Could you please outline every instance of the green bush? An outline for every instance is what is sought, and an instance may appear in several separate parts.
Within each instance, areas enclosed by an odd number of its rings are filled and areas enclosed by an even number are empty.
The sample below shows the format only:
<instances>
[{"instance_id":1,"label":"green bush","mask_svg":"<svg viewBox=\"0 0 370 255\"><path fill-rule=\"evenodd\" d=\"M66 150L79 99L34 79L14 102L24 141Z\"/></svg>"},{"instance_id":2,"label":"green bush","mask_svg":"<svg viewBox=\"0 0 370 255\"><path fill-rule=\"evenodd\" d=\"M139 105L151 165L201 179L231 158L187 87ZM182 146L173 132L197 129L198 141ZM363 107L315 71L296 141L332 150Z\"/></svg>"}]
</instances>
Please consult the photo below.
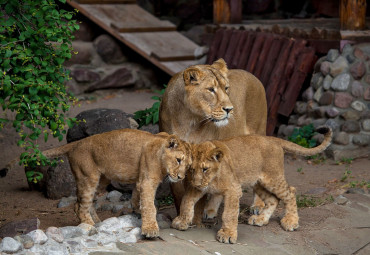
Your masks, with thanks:
<instances>
[{"instance_id":1,"label":"green bush","mask_svg":"<svg viewBox=\"0 0 370 255\"><path fill-rule=\"evenodd\" d=\"M0 80L1 84L0 91L0 101L4 114L0 120L0 129L2 129L5 123L10 122L20 136L18 145L26 150L20 156L20 164L31 167L38 165L50 164L49 160L43 156L37 145L37 140L42 134L46 142L50 134L61 141L68 125L70 128L77 120L73 118L66 118L65 113L70 109L70 103L76 102L75 98L66 92L65 83L69 78L69 73L63 66L64 61L71 58L72 52L71 42L73 38L73 32L80 28L72 18L75 13L60 9L54 0L0 0ZM15 118L10 118L6 112L15 112ZM58 0L63 4L66 0Z\"/></svg>"},{"instance_id":2,"label":"green bush","mask_svg":"<svg viewBox=\"0 0 370 255\"><path fill-rule=\"evenodd\" d=\"M146 108L148 109L138 111L134 113L134 119L138 122L139 126L139 128L146 125L158 123L159 119L159 111L161 100L166 88L166 85L164 85L164 89L160 90L161 91L156 90L155 92L159 94L159 96L154 96L150 98L158 101L154 103L151 108Z\"/></svg>"},{"instance_id":3,"label":"green bush","mask_svg":"<svg viewBox=\"0 0 370 255\"><path fill-rule=\"evenodd\" d=\"M310 148L315 147L317 143L318 142L314 139L312 139L313 136L317 134L313 125L311 124L304 126L301 128L295 128L291 136L288 137L288 140L299 145L303 147Z\"/></svg>"}]
</instances>

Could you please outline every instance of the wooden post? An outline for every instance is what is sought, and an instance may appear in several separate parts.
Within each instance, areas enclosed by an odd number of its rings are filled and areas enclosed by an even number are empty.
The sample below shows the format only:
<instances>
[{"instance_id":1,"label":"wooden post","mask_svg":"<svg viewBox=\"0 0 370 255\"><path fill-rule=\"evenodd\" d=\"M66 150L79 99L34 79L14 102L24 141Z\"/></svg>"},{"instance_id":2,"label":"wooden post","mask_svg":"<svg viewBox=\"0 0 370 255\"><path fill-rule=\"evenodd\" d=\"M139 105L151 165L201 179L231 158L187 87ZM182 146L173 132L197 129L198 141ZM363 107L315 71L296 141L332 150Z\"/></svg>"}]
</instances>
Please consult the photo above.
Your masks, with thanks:
<instances>
[{"instance_id":1,"label":"wooden post","mask_svg":"<svg viewBox=\"0 0 370 255\"><path fill-rule=\"evenodd\" d=\"M340 3L340 16L341 30L364 30L366 26L365 22L366 16L366 0L341 0Z\"/></svg>"},{"instance_id":2,"label":"wooden post","mask_svg":"<svg viewBox=\"0 0 370 255\"><path fill-rule=\"evenodd\" d=\"M241 23L242 19L242 0L213 0L213 19L215 24L219 24L224 23L224 24L237 23Z\"/></svg>"}]
</instances>

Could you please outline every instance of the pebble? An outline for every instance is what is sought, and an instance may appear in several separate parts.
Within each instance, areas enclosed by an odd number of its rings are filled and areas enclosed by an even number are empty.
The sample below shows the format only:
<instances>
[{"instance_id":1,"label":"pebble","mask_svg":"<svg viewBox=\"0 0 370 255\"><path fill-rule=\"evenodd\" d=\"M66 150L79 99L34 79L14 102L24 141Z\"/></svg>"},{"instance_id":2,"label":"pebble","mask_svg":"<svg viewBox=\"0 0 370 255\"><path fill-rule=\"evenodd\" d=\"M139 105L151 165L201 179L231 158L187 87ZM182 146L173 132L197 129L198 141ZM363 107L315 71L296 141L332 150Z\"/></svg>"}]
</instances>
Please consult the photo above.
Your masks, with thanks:
<instances>
[{"instance_id":1,"label":"pebble","mask_svg":"<svg viewBox=\"0 0 370 255\"><path fill-rule=\"evenodd\" d=\"M132 197L132 194L128 193L123 193L121 197L120 196L120 201L130 201Z\"/></svg>"},{"instance_id":2,"label":"pebble","mask_svg":"<svg viewBox=\"0 0 370 255\"><path fill-rule=\"evenodd\" d=\"M328 51L327 58L326 56L327 61L332 62L334 62L339 56L339 51L336 49L331 49Z\"/></svg>"},{"instance_id":3,"label":"pebble","mask_svg":"<svg viewBox=\"0 0 370 255\"><path fill-rule=\"evenodd\" d=\"M363 102L359 101L355 101L351 103L351 107L357 111L361 112L368 109L367 108L367 107Z\"/></svg>"},{"instance_id":4,"label":"pebble","mask_svg":"<svg viewBox=\"0 0 370 255\"><path fill-rule=\"evenodd\" d=\"M345 72L348 70L349 64L346 58L340 56L331 64L330 69L330 75L334 77L335 77L340 74Z\"/></svg>"},{"instance_id":5,"label":"pebble","mask_svg":"<svg viewBox=\"0 0 370 255\"><path fill-rule=\"evenodd\" d=\"M75 237L79 237L83 235L84 233L84 232L80 227L76 226L68 226L64 227L61 227L60 230L65 239L73 238Z\"/></svg>"},{"instance_id":6,"label":"pebble","mask_svg":"<svg viewBox=\"0 0 370 255\"><path fill-rule=\"evenodd\" d=\"M338 109L334 107L330 107L332 108L327 108L326 113L326 115L330 118L334 118L340 114L338 113L340 113Z\"/></svg>"},{"instance_id":7,"label":"pebble","mask_svg":"<svg viewBox=\"0 0 370 255\"><path fill-rule=\"evenodd\" d=\"M59 243L62 243L64 241L64 237L60 229L56 227L48 227L50 228L46 229L45 233L48 237L49 238L53 239L54 240Z\"/></svg>"},{"instance_id":8,"label":"pebble","mask_svg":"<svg viewBox=\"0 0 370 255\"><path fill-rule=\"evenodd\" d=\"M339 92L335 93L334 105L339 108L348 108L352 102L353 101L353 97L347 93L345 92Z\"/></svg>"},{"instance_id":9,"label":"pebble","mask_svg":"<svg viewBox=\"0 0 370 255\"><path fill-rule=\"evenodd\" d=\"M370 131L370 119L367 119L362 122L362 126L365 132L366 131Z\"/></svg>"},{"instance_id":10,"label":"pebble","mask_svg":"<svg viewBox=\"0 0 370 255\"><path fill-rule=\"evenodd\" d=\"M339 205L345 205L348 201L349 200L345 197L341 195L339 195L339 196L335 198L334 203L335 203Z\"/></svg>"},{"instance_id":11,"label":"pebble","mask_svg":"<svg viewBox=\"0 0 370 255\"><path fill-rule=\"evenodd\" d=\"M4 237L0 244L0 251L7 253L14 253L20 251L22 248L22 244L16 240L10 237Z\"/></svg>"},{"instance_id":12,"label":"pebble","mask_svg":"<svg viewBox=\"0 0 370 255\"><path fill-rule=\"evenodd\" d=\"M323 61L325 62L322 62L320 68L320 72L325 76L329 74L330 70L331 63L327 61Z\"/></svg>"},{"instance_id":13,"label":"pebble","mask_svg":"<svg viewBox=\"0 0 370 255\"><path fill-rule=\"evenodd\" d=\"M326 75L323 81L322 85L324 89L325 90L329 90L331 86L333 80L332 76L328 75Z\"/></svg>"},{"instance_id":14,"label":"pebble","mask_svg":"<svg viewBox=\"0 0 370 255\"><path fill-rule=\"evenodd\" d=\"M351 120L347 121L346 120L342 126L341 125L341 130L348 133L356 133L360 132L360 127L359 122Z\"/></svg>"},{"instance_id":15,"label":"pebble","mask_svg":"<svg viewBox=\"0 0 370 255\"><path fill-rule=\"evenodd\" d=\"M340 125L337 120L333 119L328 119L325 124L327 126L331 128L333 130L331 131L336 131L340 126Z\"/></svg>"},{"instance_id":16,"label":"pebble","mask_svg":"<svg viewBox=\"0 0 370 255\"><path fill-rule=\"evenodd\" d=\"M331 91L327 91L323 93L319 100L319 104L322 105L331 105L333 103L334 99L334 93Z\"/></svg>"},{"instance_id":17,"label":"pebble","mask_svg":"<svg viewBox=\"0 0 370 255\"><path fill-rule=\"evenodd\" d=\"M353 64L350 70L350 72L353 78L357 80L361 79L364 75L366 71L366 67L363 61L360 61L354 64Z\"/></svg>"},{"instance_id":18,"label":"pebble","mask_svg":"<svg viewBox=\"0 0 370 255\"><path fill-rule=\"evenodd\" d=\"M76 203L77 199L77 197L73 196L69 196L71 197L63 197L59 202L57 206L59 208L67 207L72 204Z\"/></svg>"},{"instance_id":19,"label":"pebble","mask_svg":"<svg viewBox=\"0 0 370 255\"><path fill-rule=\"evenodd\" d=\"M47 236L42 230L38 229L33 231L32 231L27 234L29 236L30 236L35 244L45 244L43 243L47 242L48 238Z\"/></svg>"},{"instance_id":20,"label":"pebble","mask_svg":"<svg viewBox=\"0 0 370 255\"><path fill-rule=\"evenodd\" d=\"M34 245L34 243L31 237L27 235L22 235L18 236L15 236L14 239L18 241L22 244L24 249L29 249L33 247Z\"/></svg>"},{"instance_id":21,"label":"pebble","mask_svg":"<svg viewBox=\"0 0 370 255\"><path fill-rule=\"evenodd\" d=\"M320 86L321 88L321 85L323 81L323 77L321 73L319 72L320 73L315 73L312 78L311 81L311 85L316 91Z\"/></svg>"},{"instance_id":22,"label":"pebble","mask_svg":"<svg viewBox=\"0 0 370 255\"><path fill-rule=\"evenodd\" d=\"M345 192L348 194L365 194L365 193L364 189L360 188L350 188Z\"/></svg>"},{"instance_id":23,"label":"pebble","mask_svg":"<svg viewBox=\"0 0 370 255\"><path fill-rule=\"evenodd\" d=\"M335 134L333 138L333 142L340 145L348 145L349 143L349 135L345 132L339 132Z\"/></svg>"},{"instance_id":24,"label":"pebble","mask_svg":"<svg viewBox=\"0 0 370 255\"><path fill-rule=\"evenodd\" d=\"M314 94L313 98L316 102L320 102L319 101L322 96L324 92L322 87L319 87L315 93Z\"/></svg>"},{"instance_id":25,"label":"pebble","mask_svg":"<svg viewBox=\"0 0 370 255\"><path fill-rule=\"evenodd\" d=\"M369 101L370 101L370 87L369 87L365 90L364 95L364 100Z\"/></svg>"},{"instance_id":26,"label":"pebble","mask_svg":"<svg viewBox=\"0 0 370 255\"><path fill-rule=\"evenodd\" d=\"M351 86L351 93L354 97L358 98L363 96L364 93L364 89L362 83L358 81L354 81Z\"/></svg>"},{"instance_id":27,"label":"pebble","mask_svg":"<svg viewBox=\"0 0 370 255\"><path fill-rule=\"evenodd\" d=\"M347 73L343 73L334 78L332 83L331 84L331 88L335 91L346 91L348 88L350 84L350 75Z\"/></svg>"},{"instance_id":28,"label":"pebble","mask_svg":"<svg viewBox=\"0 0 370 255\"><path fill-rule=\"evenodd\" d=\"M352 140L354 144L361 146L365 146L370 144L370 135L362 134L356 134L358 135L354 135Z\"/></svg>"},{"instance_id":29,"label":"pebble","mask_svg":"<svg viewBox=\"0 0 370 255\"><path fill-rule=\"evenodd\" d=\"M111 202L116 202L120 201L120 199L122 195L122 193L116 190L114 190L110 192L106 195L108 196L105 198Z\"/></svg>"},{"instance_id":30,"label":"pebble","mask_svg":"<svg viewBox=\"0 0 370 255\"><path fill-rule=\"evenodd\" d=\"M349 110L341 114L341 117L345 119L346 120L356 120L356 121L360 119L361 117L361 113L357 111L351 110Z\"/></svg>"}]
</instances>

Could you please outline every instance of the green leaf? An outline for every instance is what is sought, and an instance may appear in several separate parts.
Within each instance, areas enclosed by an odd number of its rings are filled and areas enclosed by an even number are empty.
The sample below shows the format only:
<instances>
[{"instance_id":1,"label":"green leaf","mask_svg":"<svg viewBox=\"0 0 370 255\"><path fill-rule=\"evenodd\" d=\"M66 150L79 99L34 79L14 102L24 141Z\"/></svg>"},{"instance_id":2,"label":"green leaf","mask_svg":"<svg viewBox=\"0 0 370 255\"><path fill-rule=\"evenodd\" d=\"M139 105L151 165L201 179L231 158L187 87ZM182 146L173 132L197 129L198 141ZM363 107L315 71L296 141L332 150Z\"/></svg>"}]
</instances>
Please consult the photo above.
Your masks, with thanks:
<instances>
[{"instance_id":1,"label":"green leaf","mask_svg":"<svg viewBox=\"0 0 370 255\"><path fill-rule=\"evenodd\" d=\"M52 130L56 130L58 127L57 123L56 123L53 121L51 121L50 124L50 129Z\"/></svg>"},{"instance_id":2,"label":"green leaf","mask_svg":"<svg viewBox=\"0 0 370 255\"><path fill-rule=\"evenodd\" d=\"M8 58L11 57L12 53L12 51L10 50L6 50L6 52L4 56L4 58Z\"/></svg>"},{"instance_id":3,"label":"green leaf","mask_svg":"<svg viewBox=\"0 0 370 255\"><path fill-rule=\"evenodd\" d=\"M49 133L45 132L47 133L44 133L44 141L47 142L48 140Z\"/></svg>"}]
</instances>

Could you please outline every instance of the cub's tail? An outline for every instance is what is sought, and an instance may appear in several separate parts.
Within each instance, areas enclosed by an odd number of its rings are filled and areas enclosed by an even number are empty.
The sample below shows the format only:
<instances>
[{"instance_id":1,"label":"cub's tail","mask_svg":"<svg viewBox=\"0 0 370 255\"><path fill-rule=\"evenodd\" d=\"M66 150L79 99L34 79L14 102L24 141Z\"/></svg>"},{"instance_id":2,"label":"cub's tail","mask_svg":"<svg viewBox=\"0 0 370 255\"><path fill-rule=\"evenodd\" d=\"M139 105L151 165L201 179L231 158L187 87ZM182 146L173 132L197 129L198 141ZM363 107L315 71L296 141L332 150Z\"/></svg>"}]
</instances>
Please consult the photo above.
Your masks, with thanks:
<instances>
[{"instance_id":1,"label":"cub's tail","mask_svg":"<svg viewBox=\"0 0 370 255\"><path fill-rule=\"evenodd\" d=\"M78 142L78 141L71 143L55 148L47 150L42 152L47 158L54 158L62 155L65 154L75 147ZM0 169L0 177L2 178L6 176L9 170L11 170L19 160L19 157L18 157L8 162L4 168Z\"/></svg>"},{"instance_id":2,"label":"cub's tail","mask_svg":"<svg viewBox=\"0 0 370 255\"><path fill-rule=\"evenodd\" d=\"M322 143L318 146L313 148L307 148L301 147L301 146L291 142L284 140L281 144L281 145L285 152L291 153L303 156L311 156L322 152L331 144L332 136L333 132L332 132L331 128L330 128L326 126L322 126L318 128L315 130L319 133L324 134L324 139Z\"/></svg>"}]
</instances>

